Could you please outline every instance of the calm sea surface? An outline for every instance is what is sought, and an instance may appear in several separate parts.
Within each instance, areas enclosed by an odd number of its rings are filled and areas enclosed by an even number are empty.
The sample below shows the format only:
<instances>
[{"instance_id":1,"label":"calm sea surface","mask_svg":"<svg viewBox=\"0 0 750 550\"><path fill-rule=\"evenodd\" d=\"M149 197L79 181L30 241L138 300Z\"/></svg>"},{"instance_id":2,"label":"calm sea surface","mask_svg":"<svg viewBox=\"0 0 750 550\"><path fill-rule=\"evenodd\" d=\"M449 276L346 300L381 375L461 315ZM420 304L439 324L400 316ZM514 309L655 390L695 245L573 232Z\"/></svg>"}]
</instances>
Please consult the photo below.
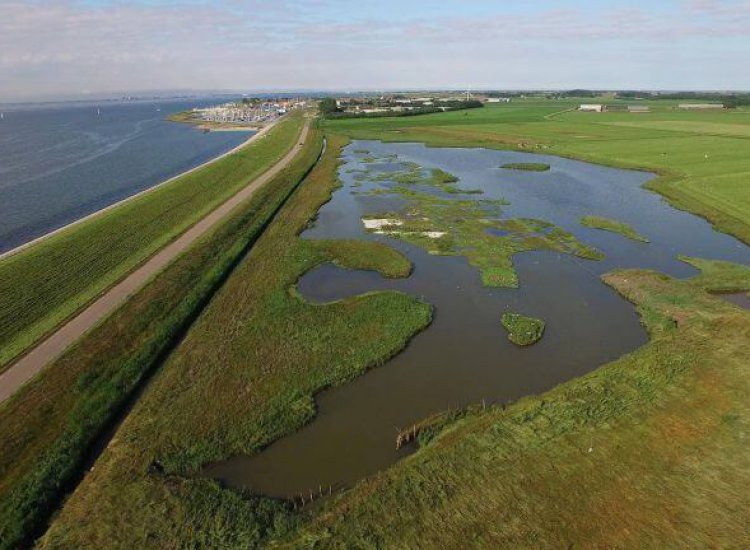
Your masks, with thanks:
<instances>
[{"instance_id":1,"label":"calm sea surface","mask_svg":"<svg viewBox=\"0 0 750 550\"><path fill-rule=\"evenodd\" d=\"M248 138L247 132L224 132L204 133L192 127L163 120L169 114L197 106L219 103L226 100L176 100L25 105L0 105L3 116L0 120L0 253L8 250L147 188L225 152Z\"/></svg>"}]
</instances>

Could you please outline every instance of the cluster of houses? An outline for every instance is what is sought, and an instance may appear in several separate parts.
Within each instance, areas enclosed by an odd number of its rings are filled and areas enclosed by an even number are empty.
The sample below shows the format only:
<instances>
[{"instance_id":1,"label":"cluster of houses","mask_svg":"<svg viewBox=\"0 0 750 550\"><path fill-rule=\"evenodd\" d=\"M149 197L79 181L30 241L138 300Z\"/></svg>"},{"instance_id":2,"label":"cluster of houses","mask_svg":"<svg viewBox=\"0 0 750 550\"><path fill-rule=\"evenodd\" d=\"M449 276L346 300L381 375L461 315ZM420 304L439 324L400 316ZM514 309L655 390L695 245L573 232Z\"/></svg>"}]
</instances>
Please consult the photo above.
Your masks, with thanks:
<instances>
[{"instance_id":1,"label":"cluster of houses","mask_svg":"<svg viewBox=\"0 0 750 550\"><path fill-rule=\"evenodd\" d=\"M480 101L486 103L500 103L510 102L510 98L504 97L476 97L469 93L440 96L417 96L395 95L383 95L379 97L354 96L348 97L340 97L336 99L337 108L344 112L365 114L389 112L396 113L424 109L433 109L448 110L458 102L470 100Z\"/></svg>"},{"instance_id":2,"label":"cluster of houses","mask_svg":"<svg viewBox=\"0 0 750 550\"><path fill-rule=\"evenodd\" d=\"M244 100L240 102L232 102L216 106L201 108L196 108L192 110L194 118L203 122L226 123L240 125L245 124L249 125L274 121L280 116L286 113L291 109L304 107L306 102L298 100L263 101L259 100Z\"/></svg>"}]
</instances>

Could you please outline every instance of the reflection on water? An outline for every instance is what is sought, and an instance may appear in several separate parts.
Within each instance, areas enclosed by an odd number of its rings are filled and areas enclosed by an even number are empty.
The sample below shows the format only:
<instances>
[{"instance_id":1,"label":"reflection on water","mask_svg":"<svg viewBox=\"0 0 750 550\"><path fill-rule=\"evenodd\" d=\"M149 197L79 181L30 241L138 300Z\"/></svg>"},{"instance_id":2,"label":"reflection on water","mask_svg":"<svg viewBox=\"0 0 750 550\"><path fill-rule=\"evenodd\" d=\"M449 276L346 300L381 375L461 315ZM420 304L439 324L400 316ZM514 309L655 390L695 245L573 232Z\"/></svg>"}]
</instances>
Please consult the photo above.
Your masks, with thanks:
<instances>
[{"instance_id":1,"label":"reflection on water","mask_svg":"<svg viewBox=\"0 0 750 550\"><path fill-rule=\"evenodd\" d=\"M740 293L736 293L722 294L717 295L724 299L742 308L750 310L750 295L744 291Z\"/></svg>"},{"instance_id":2,"label":"reflection on water","mask_svg":"<svg viewBox=\"0 0 750 550\"><path fill-rule=\"evenodd\" d=\"M317 395L318 414L312 423L253 457L236 457L208 466L203 474L264 494L284 497L322 486L344 486L384 468L410 451L395 448L395 432L433 413L483 400L505 402L546 390L633 350L647 340L632 306L599 280L601 274L619 267L653 268L680 277L696 272L677 258L678 254L750 263L749 249L733 238L716 232L702 219L669 207L660 197L640 188L650 174L619 170L548 156L475 149L432 149L416 144L384 144L376 142L355 142L346 149L340 176L344 185L320 211L316 225L305 233L304 238L357 238L383 241L405 253L415 265L411 277L401 280L387 280L372 272L343 270L326 264L305 275L297 287L308 300L324 303L376 289L405 291L435 305L434 323L391 361L348 384ZM438 167L459 177L461 188L482 188L485 198L507 199L511 203L503 209L503 217L530 217L552 222L606 253L605 261L594 262L552 252L531 252L517 255L514 262L520 279L520 289L485 288L480 282L478 271L460 257L437 257L405 242L364 232L361 216L397 209L400 199L362 194L382 184L369 182L361 175L370 163L362 162L366 155L382 158L396 154L399 162L415 162L428 168ZM506 310L542 318L548 323L543 339L527 349L511 345L499 319ZM579 226L578 219L590 213L626 222L651 240L651 244L635 242L618 235ZM551 164L549 173L512 172L498 168L505 163L531 160ZM386 171L398 164L389 157Z\"/></svg>"}]
</instances>

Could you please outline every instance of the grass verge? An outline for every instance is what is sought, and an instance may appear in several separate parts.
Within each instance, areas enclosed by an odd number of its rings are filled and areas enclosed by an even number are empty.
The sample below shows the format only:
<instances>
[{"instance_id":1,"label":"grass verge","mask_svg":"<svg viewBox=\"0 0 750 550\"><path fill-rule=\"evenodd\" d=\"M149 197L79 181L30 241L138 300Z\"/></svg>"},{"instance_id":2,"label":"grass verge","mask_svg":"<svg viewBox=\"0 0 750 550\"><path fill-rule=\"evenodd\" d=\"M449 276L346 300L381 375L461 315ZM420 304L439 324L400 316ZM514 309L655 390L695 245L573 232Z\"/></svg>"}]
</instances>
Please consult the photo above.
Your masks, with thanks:
<instances>
[{"instance_id":1,"label":"grass verge","mask_svg":"<svg viewBox=\"0 0 750 550\"><path fill-rule=\"evenodd\" d=\"M103 214L74 226L0 261L0 368L5 366L44 336L200 219L282 158L295 144L303 124L303 114L295 113L272 129L266 136L221 160L192 172Z\"/></svg>"}]
</instances>

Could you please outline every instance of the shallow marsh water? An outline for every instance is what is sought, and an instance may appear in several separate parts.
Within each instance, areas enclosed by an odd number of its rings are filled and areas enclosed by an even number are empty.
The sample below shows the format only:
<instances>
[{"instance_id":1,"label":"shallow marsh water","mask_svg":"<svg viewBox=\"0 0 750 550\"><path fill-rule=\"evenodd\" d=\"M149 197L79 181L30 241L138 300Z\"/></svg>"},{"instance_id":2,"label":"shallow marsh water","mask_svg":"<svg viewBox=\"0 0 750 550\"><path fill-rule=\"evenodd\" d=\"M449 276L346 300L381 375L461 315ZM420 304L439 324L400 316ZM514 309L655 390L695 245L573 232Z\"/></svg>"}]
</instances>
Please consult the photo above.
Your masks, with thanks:
<instances>
[{"instance_id":1,"label":"shallow marsh water","mask_svg":"<svg viewBox=\"0 0 750 550\"><path fill-rule=\"evenodd\" d=\"M436 307L433 323L392 360L345 385L327 390L316 396L317 416L310 424L252 457L238 456L208 466L203 473L234 486L277 497L289 497L321 487L343 487L383 469L413 450L395 448L396 432L428 416L452 407L481 402L506 402L550 389L559 383L584 374L642 345L647 339L632 306L599 280L600 275L616 268L652 268L681 278L695 273L695 269L677 259L678 254L750 264L750 251L736 239L714 231L703 219L671 208L660 196L640 188L653 175L643 172L619 170L551 156L490 150L428 148L419 144L385 144L378 142L355 142L346 148L340 174L343 186L321 210L316 223L303 238L355 238L380 240L404 252L415 266L408 279L388 280L373 272L344 270L329 264L314 269L299 280L298 289L309 301L323 303L374 290L399 290L422 298ZM403 203L401 197L366 194L384 184L362 172L396 171L400 162L444 170L459 177L461 189L483 189L481 198L508 199L502 218L533 218L551 222L607 254L602 262L549 251L524 252L513 259L521 286L516 289L482 287L478 271L462 257L435 256L401 240L364 231L362 216L397 210ZM545 319L547 326L542 340L524 349L509 342L499 319L507 310ZM649 244L631 241L621 235L581 226L578 222L583 215L598 215L624 222L651 240ZM504 170L499 166L513 162L545 162L552 170L542 173ZM383 159L382 166L368 161L370 156Z\"/></svg>"}]
</instances>

